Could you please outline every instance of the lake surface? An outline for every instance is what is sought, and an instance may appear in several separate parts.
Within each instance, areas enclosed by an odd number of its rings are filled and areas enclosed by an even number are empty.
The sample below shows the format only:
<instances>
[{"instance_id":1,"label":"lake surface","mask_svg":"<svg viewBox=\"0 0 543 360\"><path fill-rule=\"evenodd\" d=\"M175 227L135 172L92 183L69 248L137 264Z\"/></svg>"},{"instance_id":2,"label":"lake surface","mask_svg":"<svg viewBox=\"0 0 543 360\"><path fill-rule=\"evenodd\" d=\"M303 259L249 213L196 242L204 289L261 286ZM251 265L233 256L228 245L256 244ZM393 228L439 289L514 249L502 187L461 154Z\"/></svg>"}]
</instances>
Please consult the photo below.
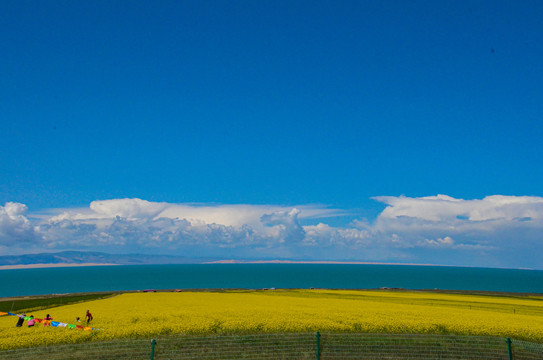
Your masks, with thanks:
<instances>
[{"instance_id":1,"label":"lake surface","mask_svg":"<svg viewBox=\"0 0 543 360\"><path fill-rule=\"evenodd\" d=\"M543 293L543 270L528 270L426 266L380 265L314 264L183 264L181 265L151 265L105 266L3 270L0 271L0 297L85 292L124 290L167 289L241 288L246 289L275 288L311 288L366 289L386 287L417 289L480 290L491 291Z\"/></svg>"}]
</instances>

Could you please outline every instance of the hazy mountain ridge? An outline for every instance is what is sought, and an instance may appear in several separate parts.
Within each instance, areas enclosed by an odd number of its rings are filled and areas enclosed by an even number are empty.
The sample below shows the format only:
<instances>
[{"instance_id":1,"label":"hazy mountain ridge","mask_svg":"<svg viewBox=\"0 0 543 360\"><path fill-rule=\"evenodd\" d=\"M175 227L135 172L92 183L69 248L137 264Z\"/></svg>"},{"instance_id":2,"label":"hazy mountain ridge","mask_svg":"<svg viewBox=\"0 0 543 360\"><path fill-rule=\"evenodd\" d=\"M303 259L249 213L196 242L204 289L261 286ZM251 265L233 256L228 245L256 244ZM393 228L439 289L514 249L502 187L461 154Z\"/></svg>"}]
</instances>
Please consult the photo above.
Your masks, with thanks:
<instances>
[{"instance_id":1,"label":"hazy mountain ridge","mask_svg":"<svg viewBox=\"0 0 543 360\"><path fill-rule=\"evenodd\" d=\"M134 265L141 264L170 264L199 263L217 260L209 258L193 258L176 256L160 255L132 254L111 254L99 252L69 251L62 252L0 256L0 266L11 265L55 264L85 264L83 263L104 264Z\"/></svg>"}]
</instances>

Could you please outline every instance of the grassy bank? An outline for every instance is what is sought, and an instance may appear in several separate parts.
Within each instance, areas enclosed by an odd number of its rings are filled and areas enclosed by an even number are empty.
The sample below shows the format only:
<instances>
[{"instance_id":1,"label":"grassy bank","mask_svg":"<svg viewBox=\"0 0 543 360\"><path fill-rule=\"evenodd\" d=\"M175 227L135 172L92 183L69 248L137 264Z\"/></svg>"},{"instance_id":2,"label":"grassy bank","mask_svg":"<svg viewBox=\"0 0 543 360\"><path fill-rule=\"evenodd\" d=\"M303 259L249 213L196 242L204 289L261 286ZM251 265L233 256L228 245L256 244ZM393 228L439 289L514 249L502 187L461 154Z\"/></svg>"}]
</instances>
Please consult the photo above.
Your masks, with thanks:
<instances>
[{"instance_id":1,"label":"grassy bank","mask_svg":"<svg viewBox=\"0 0 543 360\"><path fill-rule=\"evenodd\" d=\"M21 297L5 299L0 299L0 312L9 312L16 313L22 311L33 311L52 308L65 305L100 299L106 298L114 295L116 293L108 292L104 293L80 294L53 295Z\"/></svg>"}]
</instances>

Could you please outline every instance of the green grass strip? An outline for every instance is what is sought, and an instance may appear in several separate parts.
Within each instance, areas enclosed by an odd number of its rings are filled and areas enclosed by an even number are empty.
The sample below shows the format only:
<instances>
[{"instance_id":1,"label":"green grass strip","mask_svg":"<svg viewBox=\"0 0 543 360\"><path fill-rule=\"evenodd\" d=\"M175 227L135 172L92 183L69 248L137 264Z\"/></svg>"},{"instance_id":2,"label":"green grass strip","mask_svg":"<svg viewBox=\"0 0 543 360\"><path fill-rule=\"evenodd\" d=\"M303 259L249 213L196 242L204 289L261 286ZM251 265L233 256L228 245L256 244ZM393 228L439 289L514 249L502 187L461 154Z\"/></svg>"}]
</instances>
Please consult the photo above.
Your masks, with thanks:
<instances>
[{"instance_id":1,"label":"green grass strip","mask_svg":"<svg viewBox=\"0 0 543 360\"><path fill-rule=\"evenodd\" d=\"M21 298L15 298L7 300L0 300L0 311L16 313L22 310L27 311L33 311L53 307L66 305L111 297L117 293L96 293L92 294L75 295L71 294L65 295L58 295L36 296Z\"/></svg>"}]
</instances>

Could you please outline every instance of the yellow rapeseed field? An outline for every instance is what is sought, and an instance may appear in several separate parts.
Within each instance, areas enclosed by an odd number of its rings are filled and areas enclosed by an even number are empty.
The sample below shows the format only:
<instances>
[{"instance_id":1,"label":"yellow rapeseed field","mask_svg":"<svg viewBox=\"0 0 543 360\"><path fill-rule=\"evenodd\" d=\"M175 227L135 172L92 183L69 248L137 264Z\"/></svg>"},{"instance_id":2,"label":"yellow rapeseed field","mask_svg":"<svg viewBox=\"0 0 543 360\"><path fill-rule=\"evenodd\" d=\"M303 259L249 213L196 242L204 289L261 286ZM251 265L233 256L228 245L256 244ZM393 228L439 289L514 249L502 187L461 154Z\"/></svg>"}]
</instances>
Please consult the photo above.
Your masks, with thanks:
<instances>
[{"instance_id":1,"label":"yellow rapeseed field","mask_svg":"<svg viewBox=\"0 0 543 360\"><path fill-rule=\"evenodd\" d=\"M443 333L510 337L543 342L543 297L523 298L446 294L418 292L318 290L270 290L266 291L186 292L128 293L110 298L33 312L34 317L43 318L49 312L56 321L74 324L77 316L83 318L86 310L90 309L94 317L93 325L100 331L87 331L38 325L33 328L16 328L17 317L5 316L0 318L0 349L134 337L149 337L168 334L315 332L422 333Z\"/></svg>"}]
</instances>

